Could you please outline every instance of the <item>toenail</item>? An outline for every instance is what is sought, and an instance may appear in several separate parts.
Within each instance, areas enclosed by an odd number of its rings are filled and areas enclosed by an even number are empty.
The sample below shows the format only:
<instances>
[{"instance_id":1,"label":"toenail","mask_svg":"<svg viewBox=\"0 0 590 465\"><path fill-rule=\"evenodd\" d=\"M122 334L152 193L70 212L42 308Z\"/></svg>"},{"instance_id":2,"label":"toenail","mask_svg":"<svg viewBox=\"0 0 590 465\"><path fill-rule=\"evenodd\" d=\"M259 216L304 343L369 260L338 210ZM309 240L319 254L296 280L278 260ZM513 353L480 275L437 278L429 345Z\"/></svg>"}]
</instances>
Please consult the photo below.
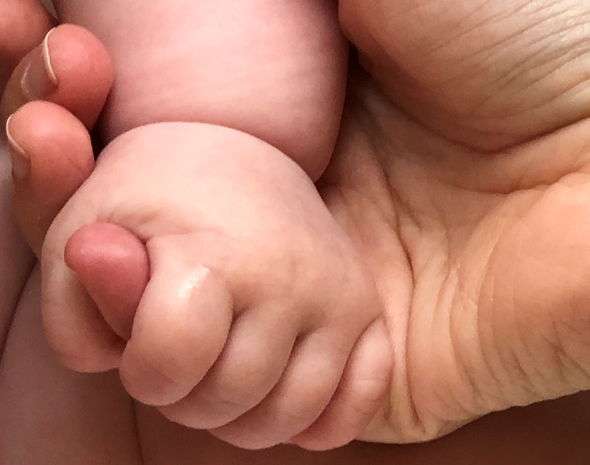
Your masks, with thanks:
<instances>
[{"instance_id":1,"label":"toenail","mask_svg":"<svg viewBox=\"0 0 590 465\"><path fill-rule=\"evenodd\" d=\"M34 53L29 64L24 73L21 82L21 89L25 97L29 100L40 100L48 97L57 89L57 79L53 69L49 52L48 41L53 29L46 35L38 51Z\"/></svg>"},{"instance_id":2,"label":"toenail","mask_svg":"<svg viewBox=\"0 0 590 465\"><path fill-rule=\"evenodd\" d=\"M22 179L26 177L30 171L30 160L23 148L17 143L10 131L10 123L13 115L11 115L6 122L6 133L9 146L9 151L12 163L12 176L18 179Z\"/></svg>"}]
</instances>

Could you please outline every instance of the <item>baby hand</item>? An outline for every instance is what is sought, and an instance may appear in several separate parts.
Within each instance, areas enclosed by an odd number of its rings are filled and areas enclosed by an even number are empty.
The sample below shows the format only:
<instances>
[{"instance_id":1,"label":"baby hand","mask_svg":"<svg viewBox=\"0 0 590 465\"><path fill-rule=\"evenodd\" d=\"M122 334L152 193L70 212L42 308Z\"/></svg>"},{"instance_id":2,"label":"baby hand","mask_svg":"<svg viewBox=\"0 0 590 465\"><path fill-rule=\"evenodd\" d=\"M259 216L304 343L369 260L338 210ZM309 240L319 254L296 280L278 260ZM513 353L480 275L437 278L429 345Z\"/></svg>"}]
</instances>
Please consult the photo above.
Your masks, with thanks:
<instances>
[{"instance_id":1,"label":"baby hand","mask_svg":"<svg viewBox=\"0 0 590 465\"><path fill-rule=\"evenodd\" d=\"M117 138L102 154L95 172L64 208L49 231L43 251L43 317L49 341L67 366L80 371L100 371L118 367L125 389L138 401L157 407L167 418L190 427L211 430L216 436L241 447L260 448L291 440L310 448L333 448L358 437L385 401L391 369L390 345L374 283L345 233L335 223L308 177L293 161L262 141L240 132L220 127L187 123L168 123L142 127ZM127 293L140 296L137 307L129 308ZM108 262L117 247L123 254ZM83 252L89 242L95 252ZM121 300L119 314L113 301ZM124 322L133 318L131 331ZM105 254L96 253L98 242Z\"/></svg>"}]
</instances>

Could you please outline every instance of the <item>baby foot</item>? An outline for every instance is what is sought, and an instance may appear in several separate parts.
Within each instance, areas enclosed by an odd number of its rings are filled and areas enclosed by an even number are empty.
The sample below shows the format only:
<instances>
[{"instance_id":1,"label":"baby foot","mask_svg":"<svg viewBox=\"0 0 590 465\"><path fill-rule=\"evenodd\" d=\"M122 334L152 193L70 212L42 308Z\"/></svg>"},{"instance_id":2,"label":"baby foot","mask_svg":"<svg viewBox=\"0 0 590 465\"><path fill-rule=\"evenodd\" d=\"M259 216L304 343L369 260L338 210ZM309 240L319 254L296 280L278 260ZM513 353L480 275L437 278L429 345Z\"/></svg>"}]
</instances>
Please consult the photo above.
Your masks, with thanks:
<instances>
[{"instance_id":1,"label":"baby foot","mask_svg":"<svg viewBox=\"0 0 590 465\"><path fill-rule=\"evenodd\" d=\"M105 150L93 174L66 206L49 231L43 252L43 312L48 338L66 365L81 371L100 371L118 366L125 388L139 401L158 407L169 419L191 427L213 430L214 434L240 447L262 448L286 441L307 430L317 430L326 441L318 441L313 448L335 447L356 437L373 417L387 389L391 364L388 337L381 319L381 306L371 277L342 230L334 222L305 173L294 162L270 146L244 133L216 126L185 123L169 123L142 127L120 137ZM128 332L129 320L134 314L132 329Z\"/></svg>"}]
</instances>

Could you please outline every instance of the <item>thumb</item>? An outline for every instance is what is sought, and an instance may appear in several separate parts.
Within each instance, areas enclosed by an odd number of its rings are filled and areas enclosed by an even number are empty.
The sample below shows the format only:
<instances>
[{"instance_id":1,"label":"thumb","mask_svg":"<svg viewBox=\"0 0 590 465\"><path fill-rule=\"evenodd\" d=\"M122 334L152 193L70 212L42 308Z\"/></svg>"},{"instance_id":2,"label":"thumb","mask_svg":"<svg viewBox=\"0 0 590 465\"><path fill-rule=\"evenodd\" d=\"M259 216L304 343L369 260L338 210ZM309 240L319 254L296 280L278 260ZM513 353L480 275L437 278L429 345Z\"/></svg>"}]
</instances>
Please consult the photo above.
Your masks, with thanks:
<instances>
[{"instance_id":1,"label":"thumb","mask_svg":"<svg viewBox=\"0 0 590 465\"><path fill-rule=\"evenodd\" d=\"M103 317L116 334L124 339L129 340L136 310L149 279L149 259L144 244L134 235L122 227L107 223L93 223L78 230L68 240L65 250L65 262L78 276L87 291L98 307Z\"/></svg>"}]
</instances>

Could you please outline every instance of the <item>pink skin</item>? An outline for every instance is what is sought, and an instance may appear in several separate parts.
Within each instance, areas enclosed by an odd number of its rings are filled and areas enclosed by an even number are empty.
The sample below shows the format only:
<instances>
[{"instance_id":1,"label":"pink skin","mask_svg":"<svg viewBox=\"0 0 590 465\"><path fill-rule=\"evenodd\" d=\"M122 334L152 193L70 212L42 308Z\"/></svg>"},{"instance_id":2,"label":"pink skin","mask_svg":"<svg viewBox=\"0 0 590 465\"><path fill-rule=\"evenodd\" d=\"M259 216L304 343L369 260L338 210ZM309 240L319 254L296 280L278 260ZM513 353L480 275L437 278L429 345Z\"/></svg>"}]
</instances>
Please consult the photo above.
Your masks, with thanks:
<instances>
[{"instance_id":1,"label":"pink skin","mask_svg":"<svg viewBox=\"0 0 590 465\"><path fill-rule=\"evenodd\" d=\"M126 390L137 400L158 407L169 419L191 427L215 430L216 435L242 447L261 448L287 441L316 424L336 432L328 447L338 446L358 436L385 403L391 367L390 348L373 279L341 229L332 220L310 180L317 180L329 162L337 135L345 89L347 49L336 20L335 4L328 0L223 2L168 1L164 10L154 2L81 2L62 0L55 5L61 20L83 25L101 39L114 62L116 81L100 125L106 141L112 141L90 179L58 216L47 237L43 252L43 318L49 341L66 366L81 371L104 371L118 366ZM186 121L168 125L162 121Z\"/></svg>"},{"instance_id":2,"label":"pink skin","mask_svg":"<svg viewBox=\"0 0 590 465\"><path fill-rule=\"evenodd\" d=\"M337 21L337 4L332 0L220 0L213 2L202 0L173 0L163 4L138 0L94 0L82 2L75 0L54 1L61 21L82 25L102 41L113 61L116 72L116 81L102 121L103 136L107 142L129 130L150 123L170 121L196 122L219 125L243 131L269 143L297 162L315 182L330 160L338 132L345 92L348 48Z\"/></svg>"},{"instance_id":3,"label":"pink skin","mask_svg":"<svg viewBox=\"0 0 590 465\"><path fill-rule=\"evenodd\" d=\"M372 280L348 239L331 218L303 170L270 146L244 133L208 125L170 123L133 130L118 139L105 150L92 176L68 203L49 231L43 253L45 327L50 341L66 365L81 371L103 371L118 365L127 392L144 403L157 406L170 419L195 428L215 429L215 434L243 447L258 448L286 441L311 426L324 411L322 421L334 425L340 415L349 411L350 423L343 424L337 442L351 440L372 418L386 393L390 363L387 332L379 319L381 308ZM135 270L113 269L99 289L90 281L117 262L90 260L97 250L83 244L86 233L93 240L118 238L119 245L130 237L123 229L101 226L91 230L78 228L92 222L109 222L120 225L141 239L150 257L150 280L140 300L130 338L125 346L112 330L126 337L125 323L112 318L110 328L97 319L96 309L83 292L75 291L77 278L58 258L65 247L66 257L98 305L106 299L105 309L121 294L116 285ZM138 296L143 284L139 278L124 286L133 288L128 300ZM109 202L95 202L96 192L111 192ZM232 157L234 163L219 163L218 152ZM136 258L141 256L142 244L132 243ZM145 183L144 179L158 179L159 189ZM140 169L130 170L139 156L143 161ZM194 146L200 147L200 157L190 157ZM97 248L106 247L114 256L114 247L105 242ZM341 394L332 397L340 383Z\"/></svg>"},{"instance_id":4,"label":"pink skin","mask_svg":"<svg viewBox=\"0 0 590 465\"><path fill-rule=\"evenodd\" d=\"M587 108L587 55L577 56L588 41L584 21L587 4L580 0L563 0L565 16L553 9L522 8L526 2L501 2L432 0L399 2L342 0L341 18L372 76L367 76L353 63L350 94L340 139L328 173L319 185L324 201L370 267L386 306L396 352L392 397L396 407L389 421L390 440L424 440L447 432L464 422L495 409L542 400L587 388L587 248ZM3 432L23 431L22 422L43 424L17 412L30 412L34 403L39 416L53 424L72 408L55 408L50 416L47 407L96 405L75 394L90 392L72 381L73 395L55 396L55 392L71 392L45 379L35 354L47 361L47 351L40 342L40 323L33 312L19 312L4 354L2 374L10 381L2 385ZM214 461L264 460L271 455L238 456L199 439L196 431L177 427L141 407L136 410L144 456L154 463L191 463L206 446ZM31 238L43 238L31 205L50 184L39 178L45 152L30 149L45 147L55 162L64 161L48 142L59 134L55 126L51 138L26 131L25 121L36 118L28 104L13 117L11 131L33 159L29 185L24 178L15 183L16 202L32 215L19 214ZM496 431L517 439L514 450L502 438L486 436L477 461L507 456L510 463L587 463L568 446L549 450L544 427L532 434L541 417L523 427L536 438L532 455L524 450L516 416L507 415ZM419 462L454 463L475 451L470 446L483 443L467 433L458 435L458 455L453 459L452 437L425 448L410 448L423 458L407 453ZM396 448L345 448L345 459L368 464L382 450L388 463L399 460ZM19 434L2 434L3 450L30 451L30 447L18 447ZM295 439L309 447L330 443L313 434L313 429ZM522 145L510 146L576 121L580 122ZM75 155L59 136L56 141L74 161ZM549 404L575 410L576 401ZM129 414L132 409L113 406L106 411ZM26 203L22 195L33 186L38 190ZM60 126L81 135L79 123ZM37 105L36 121L50 107ZM541 416L556 410L530 408ZM55 177L54 190L68 181ZM306 457L286 449L292 460ZM94 426L100 417L95 410L90 416ZM18 273L17 268L6 270L10 277ZM34 301L26 300L26 309L34 308ZM497 243L490 257L490 243Z\"/></svg>"},{"instance_id":5,"label":"pink skin","mask_svg":"<svg viewBox=\"0 0 590 465\"><path fill-rule=\"evenodd\" d=\"M182 427L166 420L153 409L137 405L133 408L112 373L91 376L76 374L59 366L43 340L38 298L38 273L34 273L25 289L3 353L0 380L0 453L4 463L33 463L43 465L111 464L124 465L152 463L157 465L207 463L224 465L281 463L287 465L338 463L344 465L390 465L456 464L468 457L480 464L515 463L522 465L586 464L589 451L586 433L588 396L584 394L489 416L435 442L413 446L390 446L356 443L330 452L310 453L293 447L281 446L269 450L252 452L236 449L202 432ZM72 114L49 103L35 102L19 110L12 120L11 131L30 156L33 168L28 178L15 181L17 212L33 248L38 251L45 232L37 218L38 212L57 211L70 196L71 189L87 176L81 167L88 166L87 153L82 144L83 127ZM1 217L2 238L1 275L5 298L18 298L30 259L9 215ZM84 76L75 55L65 54L62 59L73 60L58 73L60 85L84 86L109 81L109 70L104 69L90 76ZM94 43L88 35L81 36L72 28L61 28L52 35L52 53L54 41L65 39L78 43L78 50L93 49ZM85 115L97 114L99 107L96 102L85 109ZM34 37L35 27L21 29L29 39ZM0 198L8 213L8 189ZM13 307L3 300L2 313ZM42 133L30 129L46 124ZM45 32L41 23L38 42ZM18 88L13 86L11 92L18 94ZM21 81L17 73L14 82ZM21 37L16 33L11 40Z\"/></svg>"},{"instance_id":6,"label":"pink skin","mask_svg":"<svg viewBox=\"0 0 590 465\"><path fill-rule=\"evenodd\" d=\"M135 236L119 226L108 223L95 223L82 228L75 232L67 242L64 257L65 263L75 272L113 330L124 340L130 340L134 315L149 279L149 268L148 255L142 242Z\"/></svg>"}]
</instances>

